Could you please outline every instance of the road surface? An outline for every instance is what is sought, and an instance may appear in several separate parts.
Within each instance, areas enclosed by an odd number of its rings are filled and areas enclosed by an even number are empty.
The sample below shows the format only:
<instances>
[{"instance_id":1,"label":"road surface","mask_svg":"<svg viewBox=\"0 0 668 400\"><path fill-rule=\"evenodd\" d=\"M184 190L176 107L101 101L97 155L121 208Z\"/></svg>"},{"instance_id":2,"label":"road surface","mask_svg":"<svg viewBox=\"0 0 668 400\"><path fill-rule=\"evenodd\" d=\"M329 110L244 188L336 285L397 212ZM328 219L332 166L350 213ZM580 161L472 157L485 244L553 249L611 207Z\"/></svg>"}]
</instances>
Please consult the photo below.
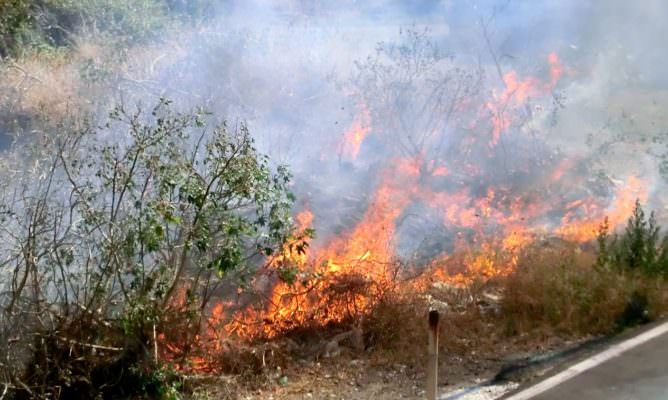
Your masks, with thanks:
<instances>
[{"instance_id":1,"label":"road surface","mask_svg":"<svg viewBox=\"0 0 668 400\"><path fill-rule=\"evenodd\" d=\"M664 322L622 342L618 343L599 353L575 364L544 380L504 398L508 400L566 400L571 399L594 400L668 400L668 322Z\"/></svg>"}]
</instances>

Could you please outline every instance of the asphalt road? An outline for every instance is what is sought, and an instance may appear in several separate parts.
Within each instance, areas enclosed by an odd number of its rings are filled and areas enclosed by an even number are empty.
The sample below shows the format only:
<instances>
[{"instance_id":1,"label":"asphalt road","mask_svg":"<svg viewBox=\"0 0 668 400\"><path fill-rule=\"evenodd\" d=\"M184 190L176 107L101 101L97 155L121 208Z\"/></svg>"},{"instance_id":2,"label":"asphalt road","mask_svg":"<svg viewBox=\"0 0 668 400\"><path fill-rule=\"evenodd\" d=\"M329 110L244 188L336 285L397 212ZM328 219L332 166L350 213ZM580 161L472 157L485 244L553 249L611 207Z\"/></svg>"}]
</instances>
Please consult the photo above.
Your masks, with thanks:
<instances>
[{"instance_id":1,"label":"asphalt road","mask_svg":"<svg viewBox=\"0 0 668 400\"><path fill-rule=\"evenodd\" d=\"M508 400L534 399L539 400L566 400L571 399L594 400L668 400L668 323L664 323L625 341L568 368L560 373L508 397Z\"/></svg>"}]
</instances>

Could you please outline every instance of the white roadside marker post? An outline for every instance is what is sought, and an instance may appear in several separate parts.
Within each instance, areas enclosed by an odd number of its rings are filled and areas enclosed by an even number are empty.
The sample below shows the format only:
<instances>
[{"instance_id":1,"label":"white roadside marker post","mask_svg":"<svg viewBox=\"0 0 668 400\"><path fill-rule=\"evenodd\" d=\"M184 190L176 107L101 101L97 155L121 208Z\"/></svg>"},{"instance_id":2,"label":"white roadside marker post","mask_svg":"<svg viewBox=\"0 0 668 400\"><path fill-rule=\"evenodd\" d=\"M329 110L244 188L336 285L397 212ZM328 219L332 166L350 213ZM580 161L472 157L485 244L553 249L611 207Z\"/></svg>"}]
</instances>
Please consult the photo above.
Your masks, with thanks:
<instances>
[{"instance_id":1,"label":"white roadside marker post","mask_svg":"<svg viewBox=\"0 0 668 400\"><path fill-rule=\"evenodd\" d=\"M426 392L427 400L437 400L438 361L438 351L439 315L438 311L433 310L429 312L429 334L428 353L427 376L427 383Z\"/></svg>"}]
</instances>

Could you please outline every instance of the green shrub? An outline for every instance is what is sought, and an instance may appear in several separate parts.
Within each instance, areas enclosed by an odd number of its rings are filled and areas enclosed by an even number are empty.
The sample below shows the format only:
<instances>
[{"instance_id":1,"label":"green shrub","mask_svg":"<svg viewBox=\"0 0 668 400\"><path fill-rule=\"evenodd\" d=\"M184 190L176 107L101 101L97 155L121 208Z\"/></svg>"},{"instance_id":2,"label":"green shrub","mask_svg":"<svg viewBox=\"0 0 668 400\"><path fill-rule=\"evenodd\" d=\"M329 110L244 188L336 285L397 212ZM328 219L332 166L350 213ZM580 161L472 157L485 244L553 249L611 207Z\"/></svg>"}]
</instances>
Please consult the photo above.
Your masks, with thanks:
<instances>
[{"instance_id":1,"label":"green shrub","mask_svg":"<svg viewBox=\"0 0 668 400\"><path fill-rule=\"evenodd\" d=\"M668 274L668 234L661 238L661 230L652 211L648 218L638 199L632 214L623 233L619 235L610 235L607 219L603 222L599 229L598 238L598 253L597 266L602 267L610 267L642 272L648 274L655 274L664 276Z\"/></svg>"},{"instance_id":2,"label":"green shrub","mask_svg":"<svg viewBox=\"0 0 668 400\"><path fill-rule=\"evenodd\" d=\"M212 117L200 112L180 113L172 111L168 101L162 101L149 112L115 109L107 125L98 128L86 123L61 125L61 130L28 148L15 162L24 164L4 168L0 186L0 233L1 275L6 278L0 299L0 352L7 364L0 364L0 375L9 376L28 385L15 390L44 398L59 393L66 399L85 392L80 398L113 397L124 398L134 391L153 391L168 396L174 387L158 384L161 356L159 338L184 350L178 356L186 358L202 326L202 315L213 290L226 278L225 285L236 285L270 255L280 254L293 231L290 211L294 198L288 189L290 175L284 167L271 168L268 158L258 153L245 125L231 131L225 124L212 125ZM19 336L20 343L9 342Z\"/></svg>"},{"instance_id":3,"label":"green shrub","mask_svg":"<svg viewBox=\"0 0 668 400\"><path fill-rule=\"evenodd\" d=\"M131 44L154 39L167 30L180 24L200 21L213 15L215 2L211 0L186 1L182 0L39 0L35 1L23 0L0 0L0 57L14 56L51 47L70 46L73 35L83 32L104 37L110 45L125 47Z\"/></svg>"},{"instance_id":4,"label":"green shrub","mask_svg":"<svg viewBox=\"0 0 668 400\"><path fill-rule=\"evenodd\" d=\"M4 58L11 54L27 31L29 31L34 22L29 1L23 0L0 0L0 58Z\"/></svg>"}]
</instances>

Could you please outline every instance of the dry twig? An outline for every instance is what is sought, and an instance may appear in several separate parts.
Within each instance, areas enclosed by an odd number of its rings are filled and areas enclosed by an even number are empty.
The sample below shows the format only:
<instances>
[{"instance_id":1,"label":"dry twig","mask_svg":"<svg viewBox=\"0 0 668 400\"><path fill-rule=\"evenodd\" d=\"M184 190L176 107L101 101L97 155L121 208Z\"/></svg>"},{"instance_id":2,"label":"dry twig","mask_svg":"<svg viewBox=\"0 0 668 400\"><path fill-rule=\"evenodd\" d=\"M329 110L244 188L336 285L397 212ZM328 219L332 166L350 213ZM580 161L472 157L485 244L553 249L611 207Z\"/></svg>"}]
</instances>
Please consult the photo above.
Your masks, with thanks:
<instances>
[{"instance_id":1,"label":"dry twig","mask_svg":"<svg viewBox=\"0 0 668 400\"><path fill-rule=\"evenodd\" d=\"M58 337L60 340L76 345L93 349L97 350L114 351L119 352L124 350L123 348L108 346L93 344L80 342L72 339L68 339L64 337Z\"/></svg>"}]
</instances>

